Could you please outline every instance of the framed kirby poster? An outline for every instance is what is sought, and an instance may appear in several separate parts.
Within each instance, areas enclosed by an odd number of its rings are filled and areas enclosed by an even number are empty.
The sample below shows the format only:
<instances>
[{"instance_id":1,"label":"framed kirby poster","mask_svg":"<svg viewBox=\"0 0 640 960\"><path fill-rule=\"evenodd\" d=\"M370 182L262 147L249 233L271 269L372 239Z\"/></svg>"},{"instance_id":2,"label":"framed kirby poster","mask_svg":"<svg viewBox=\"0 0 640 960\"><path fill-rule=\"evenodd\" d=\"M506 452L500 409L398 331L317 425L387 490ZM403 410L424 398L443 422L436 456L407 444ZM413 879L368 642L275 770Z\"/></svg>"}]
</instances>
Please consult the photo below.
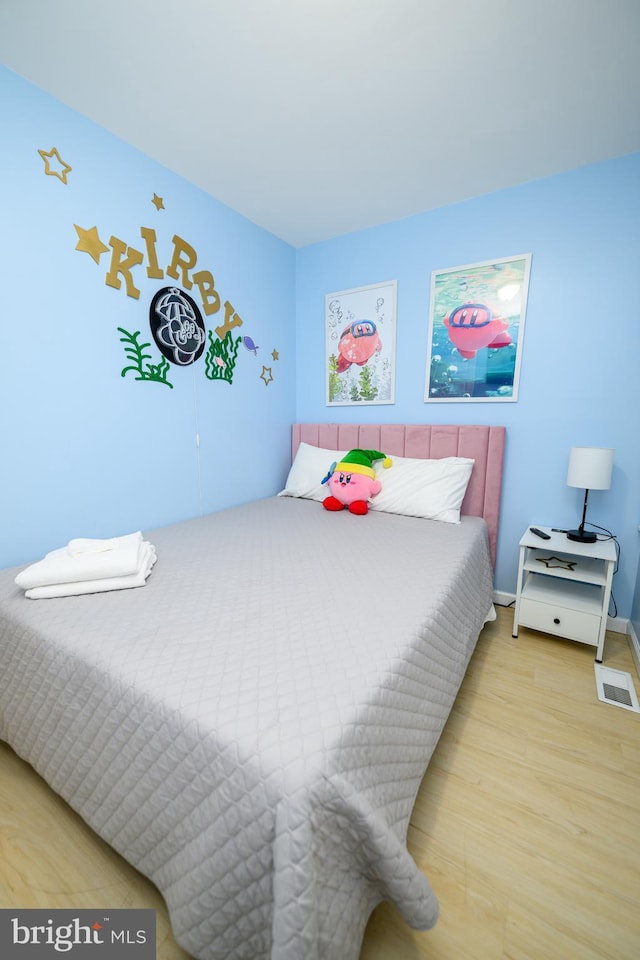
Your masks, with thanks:
<instances>
[{"instance_id":1,"label":"framed kirby poster","mask_svg":"<svg viewBox=\"0 0 640 960\"><path fill-rule=\"evenodd\" d=\"M395 403L395 343L397 296L397 281L390 281L325 295L326 389L326 406L390 404Z\"/></svg>"},{"instance_id":2,"label":"framed kirby poster","mask_svg":"<svg viewBox=\"0 0 640 960\"><path fill-rule=\"evenodd\" d=\"M424 402L517 401L531 260L531 253L497 260L487 261L433 272L431 279L429 329Z\"/></svg>"}]
</instances>

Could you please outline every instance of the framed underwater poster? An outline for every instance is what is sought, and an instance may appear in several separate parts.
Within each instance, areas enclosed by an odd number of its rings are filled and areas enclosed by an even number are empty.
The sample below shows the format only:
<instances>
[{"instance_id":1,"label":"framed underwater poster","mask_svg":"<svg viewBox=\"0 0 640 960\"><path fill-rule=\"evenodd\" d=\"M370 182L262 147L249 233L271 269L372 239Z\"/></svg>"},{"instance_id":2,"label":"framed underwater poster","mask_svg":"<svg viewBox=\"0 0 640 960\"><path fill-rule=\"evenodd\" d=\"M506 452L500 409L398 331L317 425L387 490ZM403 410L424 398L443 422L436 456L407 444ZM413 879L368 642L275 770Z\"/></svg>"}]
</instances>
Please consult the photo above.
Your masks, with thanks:
<instances>
[{"instance_id":1,"label":"framed underwater poster","mask_svg":"<svg viewBox=\"0 0 640 960\"><path fill-rule=\"evenodd\" d=\"M390 404L395 403L395 339L397 296L397 281L391 281L325 295L325 328L326 362L325 377L327 406Z\"/></svg>"},{"instance_id":2,"label":"framed underwater poster","mask_svg":"<svg viewBox=\"0 0 640 960\"><path fill-rule=\"evenodd\" d=\"M531 258L531 253L517 256L432 272L431 282L429 329L424 402L517 401Z\"/></svg>"}]
</instances>

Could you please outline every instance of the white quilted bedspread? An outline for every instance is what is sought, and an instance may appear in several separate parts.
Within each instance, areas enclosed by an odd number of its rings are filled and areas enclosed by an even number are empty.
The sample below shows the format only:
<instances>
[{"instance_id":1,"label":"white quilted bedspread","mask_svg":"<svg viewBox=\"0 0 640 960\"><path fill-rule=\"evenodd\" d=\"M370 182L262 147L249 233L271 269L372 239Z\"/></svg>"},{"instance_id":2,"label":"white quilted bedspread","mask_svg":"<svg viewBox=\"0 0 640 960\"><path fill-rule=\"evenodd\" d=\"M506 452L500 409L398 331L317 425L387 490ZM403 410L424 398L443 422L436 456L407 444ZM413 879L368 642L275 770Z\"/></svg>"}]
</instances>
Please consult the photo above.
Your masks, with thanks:
<instances>
[{"instance_id":1,"label":"white quilted bedspread","mask_svg":"<svg viewBox=\"0 0 640 960\"><path fill-rule=\"evenodd\" d=\"M52 600L27 601L13 582L17 569L0 572L0 733L105 840L158 885L166 900L177 941L200 960L356 960L371 909L383 898L394 902L412 927L429 928L437 920L437 898L405 848L405 837L415 795L452 704L492 599L492 579L484 522L469 517L457 526L375 512L365 517L325 512L315 501L273 498L144 534L156 547L158 559L147 585L139 589Z\"/></svg>"}]
</instances>

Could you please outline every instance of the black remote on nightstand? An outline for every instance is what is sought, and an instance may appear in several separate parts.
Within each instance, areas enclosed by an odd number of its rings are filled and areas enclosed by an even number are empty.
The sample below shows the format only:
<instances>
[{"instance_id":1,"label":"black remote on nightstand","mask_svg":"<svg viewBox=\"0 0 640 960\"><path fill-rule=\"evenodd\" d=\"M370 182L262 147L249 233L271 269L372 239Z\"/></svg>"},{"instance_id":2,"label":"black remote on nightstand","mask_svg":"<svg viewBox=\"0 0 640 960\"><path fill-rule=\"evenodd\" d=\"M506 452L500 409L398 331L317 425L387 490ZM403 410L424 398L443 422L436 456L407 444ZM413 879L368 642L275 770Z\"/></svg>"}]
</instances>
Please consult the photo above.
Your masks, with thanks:
<instances>
[{"instance_id":1,"label":"black remote on nightstand","mask_svg":"<svg viewBox=\"0 0 640 960\"><path fill-rule=\"evenodd\" d=\"M546 533L538 528L534 527L530 527L530 532L541 538L545 540L551 539L550 535Z\"/></svg>"}]
</instances>

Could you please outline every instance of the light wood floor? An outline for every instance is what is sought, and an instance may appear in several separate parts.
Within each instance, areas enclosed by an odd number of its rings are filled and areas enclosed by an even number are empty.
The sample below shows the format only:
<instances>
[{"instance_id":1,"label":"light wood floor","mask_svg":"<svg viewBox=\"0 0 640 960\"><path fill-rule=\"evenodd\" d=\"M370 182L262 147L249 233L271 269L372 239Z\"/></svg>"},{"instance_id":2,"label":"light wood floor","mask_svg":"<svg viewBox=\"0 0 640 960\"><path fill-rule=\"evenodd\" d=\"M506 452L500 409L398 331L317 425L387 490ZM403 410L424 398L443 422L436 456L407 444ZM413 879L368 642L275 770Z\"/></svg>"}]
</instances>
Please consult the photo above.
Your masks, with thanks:
<instances>
[{"instance_id":1,"label":"light wood floor","mask_svg":"<svg viewBox=\"0 0 640 960\"><path fill-rule=\"evenodd\" d=\"M640 715L597 701L592 648L521 629L518 641L511 638L512 610L498 607L498 621L485 627L452 713L421 788L409 832L410 850L432 883L440 901L441 917L432 932L411 932L391 905L381 905L372 915L363 944L362 960L636 960L640 957ZM187 955L173 942L163 901L155 888L114 853L6 746L0 743L0 907L154 907L158 918L158 960L186 960ZM640 686L625 636L609 632L605 649L605 665L631 672L637 691Z\"/></svg>"}]
</instances>

